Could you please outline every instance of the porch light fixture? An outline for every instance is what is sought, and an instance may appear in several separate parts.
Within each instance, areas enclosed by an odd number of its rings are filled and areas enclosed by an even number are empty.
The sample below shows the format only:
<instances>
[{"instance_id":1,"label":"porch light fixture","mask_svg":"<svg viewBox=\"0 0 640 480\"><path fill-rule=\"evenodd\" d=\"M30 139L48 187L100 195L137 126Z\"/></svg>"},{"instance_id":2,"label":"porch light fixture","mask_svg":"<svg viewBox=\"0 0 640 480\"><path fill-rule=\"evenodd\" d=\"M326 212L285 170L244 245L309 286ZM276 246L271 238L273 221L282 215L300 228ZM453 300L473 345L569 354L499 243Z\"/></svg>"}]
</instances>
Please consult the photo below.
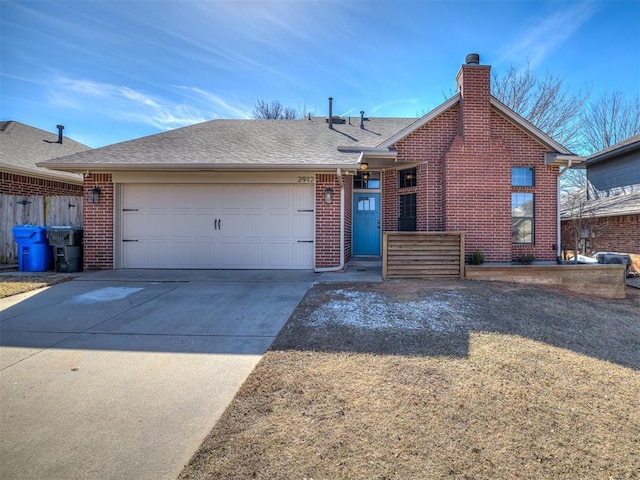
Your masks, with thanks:
<instances>
[{"instance_id":1,"label":"porch light fixture","mask_svg":"<svg viewBox=\"0 0 640 480\"><path fill-rule=\"evenodd\" d=\"M408 180L412 180L414 177L415 176L411 173L407 173L406 175L405 173L405 178Z\"/></svg>"},{"instance_id":2,"label":"porch light fixture","mask_svg":"<svg viewBox=\"0 0 640 480\"><path fill-rule=\"evenodd\" d=\"M333 199L334 191L332 187L327 187L324 192L324 203L327 204L331 204L333 203Z\"/></svg>"},{"instance_id":3,"label":"porch light fixture","mask_svg":"<svg viewBox=\"0 0 640 480\"><path fill-rule=\"evenodd\" d=\"M368 168L368 163L364 162L363 161L360 165L360 169L363 170L367 170Z\"/></svg>"},{"instance_id":4,"label":"porch light fixture","mask_svg":"<svg viewBox=\"0 0 640 480\"><path fill-rule=\"evenodd\" d=\"M98 204L100 200L101 193L101 189L97 186L92 189L88 191L88 202L92 204Z\"/></svg>"}]
</instances>

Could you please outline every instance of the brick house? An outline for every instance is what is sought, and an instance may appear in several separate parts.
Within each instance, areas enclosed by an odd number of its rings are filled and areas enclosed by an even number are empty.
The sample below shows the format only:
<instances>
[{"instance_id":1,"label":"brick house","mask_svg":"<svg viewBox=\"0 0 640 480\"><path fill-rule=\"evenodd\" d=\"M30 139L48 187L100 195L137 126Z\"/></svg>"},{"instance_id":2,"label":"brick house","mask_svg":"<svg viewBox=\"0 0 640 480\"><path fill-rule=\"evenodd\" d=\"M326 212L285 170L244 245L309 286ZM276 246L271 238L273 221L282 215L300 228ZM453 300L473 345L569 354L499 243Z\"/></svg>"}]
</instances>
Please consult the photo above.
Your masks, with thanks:
<instances>
[{"instance_id":1,"label":"brick house","mask_svg":"<svg viewBox=\"0 0 640 480\"><path fill-rule=\"evenodd\" d=\"M488 262L509 262L526 252L541 261L555 261L559 244L557 194L559 168L576 157L490 95L490 66L480 65L478 56L472 53L457 74L457 94L421 118L399 118L335 117L330 99L328 116L291 120L214 120L41 163L51 169L84 173L85 200L93 189L100 189L100 201L84 205L85 269L140 268L278 268L339 270L351 256L380 256L382 233L392 231L465 231L467 253L480 249Z\"/></svg>"},{"instance_id":2,"label":"brick house","mask_svg":"<svg viewBox=\"0 0 640 480\"><path fill-rule=\"evenodd\" d=\"M635 255L640 261L640 135L636 135L617 144L591 155L579 167L586 168L587 188L582 192L581 215L586 219L580 233L581 241L580 250L585 253L598 252L621 252ZM573 228L580 223L576 220L577 211L569 205L565 205L561 213L563 238L569 239L573 238ZM571 249L574 245L565 245Z\"/></svg>"},{"instance_id":3,"label":"brick house","mask_svg":"<svg viewBox=\"0 0 640 480\"><path fill-rule=\"evenodd\" d=\"M0 121L0 209L2 220L0 224L0 263L16 263L17 250L11 230L16 224L31 223L44 224L47 218L61 218L72 216L70 211L64 211L61 217L52 205L63 198L80 197L83 193L83 177L79 174L52 170L37 166L37 162L88 150L87 146L63 136L62 132L64 127L59 126L57 135L16 121ZM81 220L82 214L80 209L73 216ZM74 200L73 205L80 203Z\"/></svg>"}]
</instances>

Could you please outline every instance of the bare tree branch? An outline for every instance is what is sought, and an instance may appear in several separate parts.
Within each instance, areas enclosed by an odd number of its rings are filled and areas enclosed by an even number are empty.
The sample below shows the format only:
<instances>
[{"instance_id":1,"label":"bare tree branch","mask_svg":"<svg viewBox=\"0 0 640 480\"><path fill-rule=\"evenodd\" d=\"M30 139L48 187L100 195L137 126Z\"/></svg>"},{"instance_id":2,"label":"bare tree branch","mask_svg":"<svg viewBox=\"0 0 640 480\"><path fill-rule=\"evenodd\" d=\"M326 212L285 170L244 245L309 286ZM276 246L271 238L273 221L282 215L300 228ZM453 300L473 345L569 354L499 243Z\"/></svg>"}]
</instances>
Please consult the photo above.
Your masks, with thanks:
<instances>
[{"instance_id":1,"label":"bare tree branch","mask_svg":"<svg viewBox=\"0 0 640 480\"><path fill-rule=\"evenodd\" d=\"M533 76L528 64L525 70L518 70L512 65L502 77L494 72L492 86L492 94L503 103L548 135L571 150L580 146L579 139L581 124L580 113L588 98L589 93L570 93L561 79L547 72L544 78L538 78Z\"/></svg>"},{"instance_id":2,"label":"bare tree branch","mask_svg":"<svg viewBox=\"0 0 640 480\"><path fill-rule=\"evenodd\" d=\"M252 115L256 119L283 119L287 120L299 118L298 112L294 109L290 107L284 107L279 101L275 100L268 102L262 99L257 99Z\"/></svg>"},{"instance_id":3,"label":"bare tree branch","mask_svg":"<svg viewBox=\"0 0 640 480\"><path fill-rule=\"evenodd\" d=\"M589 105L582 115L583 149L591 153L599 151L640 133L640 95L631 100L626 100L620 90L609 93L605 93Z\"/></svg>"}]
</instances>

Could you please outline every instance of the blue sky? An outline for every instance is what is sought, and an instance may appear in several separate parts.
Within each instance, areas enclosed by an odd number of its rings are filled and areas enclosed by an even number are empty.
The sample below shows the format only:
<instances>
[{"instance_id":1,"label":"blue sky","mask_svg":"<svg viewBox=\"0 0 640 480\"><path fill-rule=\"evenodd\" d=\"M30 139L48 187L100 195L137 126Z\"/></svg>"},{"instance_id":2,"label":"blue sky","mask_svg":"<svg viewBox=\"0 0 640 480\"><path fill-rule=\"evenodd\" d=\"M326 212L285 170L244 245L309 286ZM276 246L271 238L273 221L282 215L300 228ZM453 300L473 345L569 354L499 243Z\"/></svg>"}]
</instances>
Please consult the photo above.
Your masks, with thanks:
<instances>
[{"instance_id":1,"label":"blue sky","mask_svg":"<svg viewBox=\"0 0 640 480\"><path fill-rule=\"evenodd\" d=\"M528 63L537 76L549 72L563 78L570 90L590 90L593 96L619 89L629 99L640 93L640 1L348 1L116 1L98 0L68 1L0 1L1 29L0 120L15 120L56 133L56 124L65 124L65 134L93 148L216 118L250 118L256 99L279 100L285 105L327 115L327 97L334 96L334 113L357 116L362 109L370 116L416 116L432 109L455 91L455 76L467 53L475 52L499 74L512 65L520 69Z\"/></svg>"}]
</instances>

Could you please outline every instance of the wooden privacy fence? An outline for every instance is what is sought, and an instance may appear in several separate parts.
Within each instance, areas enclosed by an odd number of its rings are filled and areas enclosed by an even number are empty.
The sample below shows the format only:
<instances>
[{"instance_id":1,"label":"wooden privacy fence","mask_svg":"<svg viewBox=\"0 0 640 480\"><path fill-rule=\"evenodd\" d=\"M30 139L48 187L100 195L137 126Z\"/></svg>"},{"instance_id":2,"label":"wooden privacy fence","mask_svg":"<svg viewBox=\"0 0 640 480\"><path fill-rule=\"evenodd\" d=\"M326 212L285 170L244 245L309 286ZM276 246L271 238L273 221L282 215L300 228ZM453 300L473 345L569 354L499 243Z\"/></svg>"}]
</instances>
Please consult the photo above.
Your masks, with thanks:
<instances>
[{"instance_id":1,"label":"wooden privacy fence","mask_svg":"<svg viewBox=\"0 0 640 480\"><path fill-rule=\"evenodd\" d=\"M384 279L416 278L420 279L437 278L464 278L464 252L465 248L464 233L456 232L386 232L383 237L383 258L382 275Z\"/></svg>"},{"instance_id":2,"label":"wooden privacy fence","mask_svg":"<svg viewBox=\"0 0 640 480\"><path fill-rule=\"evenodd\" d=\"M62 226L71 226L82 229L82 218L83 212L82 197L60 196L19 196L1 194L0 199L0 264L13 264L18 263L17 254L17 246L13 237L12 228L17 225Z\"/></svg>"}]
</instances>

